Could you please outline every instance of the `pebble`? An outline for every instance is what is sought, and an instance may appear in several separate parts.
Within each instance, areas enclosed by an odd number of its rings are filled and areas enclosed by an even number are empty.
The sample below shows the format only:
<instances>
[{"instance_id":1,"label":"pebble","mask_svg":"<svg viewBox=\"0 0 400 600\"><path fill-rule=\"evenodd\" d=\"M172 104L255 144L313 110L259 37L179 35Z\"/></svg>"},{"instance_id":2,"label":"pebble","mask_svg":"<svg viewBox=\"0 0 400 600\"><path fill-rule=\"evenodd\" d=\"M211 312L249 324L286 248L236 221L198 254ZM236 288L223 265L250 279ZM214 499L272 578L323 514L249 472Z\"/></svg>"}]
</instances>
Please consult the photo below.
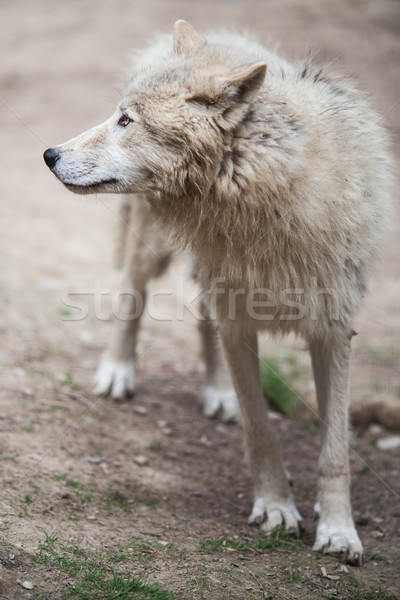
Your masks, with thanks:
<instances>
[{"instance_id":1,"label":"pebble","mask_svg":"<svg viewBox=\"0 0 400 600\"><path fill-rule=\"evenodd\" d=\"M378 448L385 451L390 450L396 449L400 447L400 435L394 435L386 438L380 439L379 439L376 444Z\"/></svg>"},{"instance_id":2,"label":"pebble","mask_svg":"<svg viewBox=\"0 0 400 600\"><path fill-rule=\"evenodd\" d=\"M212 446L212 442L208 439L206 435L205 434L201 436L200 441L203 444L207 447L211 447Z\"/></svg>"},{"instance_id":3,"label":"pebble","mask_svg":"<svg viewBox=\"0 0 400 600\"><path fill-rule=\"evenodd\" d=\"M215 431L220 434L222 435L226 435L227 431L227 428L223 425L218 425L215 427Z\"/></svg>"},{"instance_id":4,"label":"pebble","mask_svg":"<svg viewBox=\"0 0 400 600\"><path fill-rule=\"evenodd\" d=\"M96 520L97 517L94 515L89 515L88 514L87 519L92 521Z\"/></svg>"},{"instance_id":5,"label":"pebble","mask_svg":"<svg viewBox=\"0 0 400 600\"><path fill-rule=\"evenodd\" d=\"M21 391L23 395L28 397L33 396L34 392L32 388L25 387L21 389Z\"/></svg>"},{"instance_id":6,"label":"pebble","mask_svg":"<svg viewBox=\"0 0 400 600\"><path fill-rule=\"evenodd\" d=\"M147 415L148 413L148 412L147 408L143 406L137 405L138 406L134 406L133 409L134 412L140 415Z\"/></svg>"},{"instance_id":7,"label":"pebble","mask_svg":"<svg viewBox=\"0 0 400 600\"><path fill-rule=\"evenodd\" d=\"M99 464L103 462L104 462L104 458L102 457L86 456L84 460L89 463L94 464Z\"/></svg>"},{"instance_id":8,"label":"pebble","mask_svg":"<svg viewBox=\"0 0 400 600\"><path fill-rule=\"evenodd\" d=\"M136 464L140 466L144 466L148 464L148 458L142 455L140 455L135 457L134 456L133 460Z\"/></svg>"},{"instance_id":9,"label":"pebble","mask_svg":"<svg viewBox=\"0 0 400 600\"><path fill-rule=\"evenodd\" d=\"M339 570L341 572L345 573L349 573L349 570L347 566L346 565L342 565Z\"/></svg>"},{"instance_id":10,"label":"pebble","mask_svg":"<svg viewBox=\"0 0 400 600\"><path fill-rule=\"evenodd\" d=\"M24 588L30 590L34 588L34 584L32 582L28 581L22 581L19 579L17 579L17 583L23 587Z\"/></svg>"},{"instance_id":11,"label":"pebble","mask_svg":"<svg viewBox=\"0 0 400 600\"><path fill-rule=\"evenodd\" d=\"M376 538L376 539L384 537L384 533L380 531L376 530L374 531L371 532L372 537Z\"/></svg>"}]
</instances>

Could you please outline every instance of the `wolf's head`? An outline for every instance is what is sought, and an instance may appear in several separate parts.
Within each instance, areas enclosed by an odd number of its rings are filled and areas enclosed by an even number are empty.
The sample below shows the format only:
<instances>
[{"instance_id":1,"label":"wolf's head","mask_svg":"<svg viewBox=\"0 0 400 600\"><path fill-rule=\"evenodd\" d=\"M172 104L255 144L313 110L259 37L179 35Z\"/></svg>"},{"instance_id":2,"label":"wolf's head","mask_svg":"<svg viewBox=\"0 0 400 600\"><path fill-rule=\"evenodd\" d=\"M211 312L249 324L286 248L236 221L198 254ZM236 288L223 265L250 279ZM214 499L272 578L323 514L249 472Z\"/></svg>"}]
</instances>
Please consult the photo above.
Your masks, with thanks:
<instances>
[{"instance_id":1,"label":"wolf's head","mask_svg":"<svg viewBox=\"0 0 400 600\"><path fill-rule=\"evenodd\" d=\"M196 191L203 193L210 189L219 170L232 131L237 129L248 113L265 77L266 63L244 64L233 61L227 50L205 40L186 21L178 21L174 28L173 43L170 48L164 48L137 68L114 114L102 124L61 145L44 151L44 160L56 176L71 190L78 193L100 193L107 192L142 193L175 196L190 194Z\"/></svg>"}]
</instances>

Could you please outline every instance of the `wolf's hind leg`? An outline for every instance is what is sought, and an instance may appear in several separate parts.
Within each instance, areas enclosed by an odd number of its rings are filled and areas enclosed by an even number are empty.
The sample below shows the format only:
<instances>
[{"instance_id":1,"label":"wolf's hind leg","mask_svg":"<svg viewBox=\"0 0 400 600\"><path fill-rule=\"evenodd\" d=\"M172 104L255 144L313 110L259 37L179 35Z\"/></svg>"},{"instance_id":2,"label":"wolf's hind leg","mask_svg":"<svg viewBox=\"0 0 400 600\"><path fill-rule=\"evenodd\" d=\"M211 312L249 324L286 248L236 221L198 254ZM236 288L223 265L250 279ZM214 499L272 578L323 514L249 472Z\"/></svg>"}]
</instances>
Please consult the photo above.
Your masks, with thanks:
<instances>
[{"instance_id":1,"label":"wolf's hind leg","mask_svg":"<svg viewBox=\"0 0 400 600\"><path fill-rule=\"evenodd\" d=\"M319 406L321 441L322 445L318 468L318 496L317 507L319 520L316 539L313 550L337 555L342 559L354 564L361 564L363 549L353 521L350 502L350 476L348 452L348 424L349 400L348 387L351 335L341 333L332 336L329 342L317 340L311 341L310 348Z\"/></svg>"},{"instance_id":2,"label":"wolf's hind leg","mask_svg":"<svg viewBox=\"0 0 400 600\"><path fill-rule=\"evenodd\" d=\"M221 335L240 406L242 420L249 462L254 484L254 506L249 519L249 523L263 524L263 529L269 531L278 526L283 526L287 531L298 534L301 523L301 517L294 503L287 476L282 464L278 440L270 425L266 403L261 387L257 346L257 336L255 332L250 333L234 332L221 327Z\"/></svg>"},{"instance_id":3,"label":"wolf's hind leg","mask_svg":"<svg viewBox=\"0 0 400 600\"><path fill-rule=\"evenodd\" d=\"M203 390L203 407L204 415L210 417L215 417L221 410L224 421L233 421L238 419L239 415L239 407L235 391L232 382L216 324L210 317L209 310L205 301L201 299L200 310L203 320L199 320L199 330L201 341L203 358L205 365L205 380Z\"/></svg>"},{"instance_id":4,"label":"wolf's hind leg","mask_svg":"<svg viewBox=\"0 0 400 600\"><path fill-rule=\"evenodd\" d=\"M120 237L120 257L123 274L118 315L114 315L114 319L107 347L102 356L95 377L95 393L109 395L117 400L133 394L135 387L136 348L141 318L146 304L146 287L149 280L162 274L168 265L172 255L171 248L154 224L154 218L147 203L141 198L131 196L125 198L121 206L121 217L122 229Z\"/></svg>"}]
</instances>

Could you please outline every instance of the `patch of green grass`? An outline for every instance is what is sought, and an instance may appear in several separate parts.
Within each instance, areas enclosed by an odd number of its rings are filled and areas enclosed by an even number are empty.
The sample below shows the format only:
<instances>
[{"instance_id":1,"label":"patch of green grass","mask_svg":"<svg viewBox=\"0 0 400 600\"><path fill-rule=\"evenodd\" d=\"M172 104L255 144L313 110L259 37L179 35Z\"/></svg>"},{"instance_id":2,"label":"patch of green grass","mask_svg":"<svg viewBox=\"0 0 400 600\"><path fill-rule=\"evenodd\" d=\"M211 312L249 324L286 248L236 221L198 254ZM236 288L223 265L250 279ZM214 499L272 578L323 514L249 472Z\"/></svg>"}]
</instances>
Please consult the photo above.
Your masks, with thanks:
<instances>
[{"instance_id":1,"label":"patch of green grass","mask_svg":"<svg viewBox=\"0 0 400 600\"><path fill-rule=\"evenodd\" d=\"M60 545L55 534L47 535L44 543L39 544L35 560L39 564L68 575L69 580L67 585L62 585L57 596L65 600L132 600L177 600L175 594L159 585L142 580L128 572L110 568L108 562L121 562L127 559L132 560L135 556L135 551L138 550L140 555L149 549L153 550L149 544L133 542L126 547L119 547L116 552L111 555L104 555L89 551L74 545ZM125 553L130 548L134 551Z\"/></svg>"},{"instance_id":2,"label":"patch of green grass","mask_svg":"<svg viewBox=\"0 0 400 600\"><path fill-rule=\"evenodd\" d=\"M160 449L160 445L155 442L153 443L152 443L147 446L146 446L145 450L153 452L158 452Z\"/></svg>"},{"instance_id":3,"label":"patch of green grass","mask_svg":"<svg viewBox=\"0 0 400 600\"><path fill-rule=\"evenodd\" d=\"M371 389L374 393L378 393L382 392L383 389L382 384L381 382L377 380L373 380L371 383Z\"/></svg>"},{"instance_id":4,"label":"patch of green grass","mask_svg":"<svg viewBox=\"0 0 400 600\"><path fill-rule=\"evenodd\" d=\"M75 480L69 479L66 480L66 485L71 487L76 488L80 487L80 482Z\"/></svg>"},{"instance_id":5,"label":"patch of green grass","mask_svg":"<svg viewBox=\"0 0 400 600\"><path fill-rule=\"evenodd\" d=\"M370 559L379 562L385 562L387 561L387 557L383 555L378 554L374 554Z\"/></svg>"},{"instance_id":6,"label":"patch of green grass","mask_svg":"<svg viewBox=\"0 0 400 600\"><path fill-rule=\"evenodd\" d=\"M298 358L297 354L293 353L290 353L286 358L287 362L293 367L296 367L298 364Z\"/></svg>"},{"instance_id":7,"label":"patch of green grass","mask_svg":"<svg viewBox=\"0 0 400 600\"><path fill-rule=\"evenodd\" d=\"M302 428L307 431L313 431L316 429L315 425L312 421L308 420L303 420L301 423Z\"/></svg>"},{"instance_id":8,"label":"patch of green grass","mask_svg":"<svg viewBox=\"0 0 400 600\"><path fill-rule=\"evenodd\" d=\"M305 576L304 576L299 568L295 568L293 569L289 569L280 577L280 581L281 583L288 582L298 582L304 584L310 583L309 582Z\"/></svg>"},{"instance_id":9,"label":"patch of green grass","mask_svg":"<svg viewBox=\"0 0 400 600\"><path fill-rule=\"evenodd\" d=\"M27 508L24 508L23 512L20 512L19 515L20 518L31 519L35 518L28 512Z\"/></svg>"},{"instance_id":10,"label":"patch of green grass","mask_svg":"<svg viewBox=\"0 0 400 600\"><path fill-rule=\"evenodd\" d=\"M381 352L380 348L370 345L366 347L366 349L367 353L372 357L378 357Z\"/></svg>"},{"instance_id":11,"label":"patch of green grass","mask_svg":"<svg viewBox=\"0 0 400 600\"><path fill-rule=\"evenodd\" d=\"M74 379L71 373L67 372L65 375L66 381L69 386L73 389L76 390L80 390L81 388L81 387Z\"/></svg>"},{"instance_id":12,"label":"patch of green grass","mask_svg":"<svg viewBox=\"0 0 400 600\"><path fill-rule=\"evenodd\" d=\"M28 504L33 502L31 501L33 501L30 495L29 494L25 494L23 501Z\"/></svg>"},{"instance_id":13,"label":"patch of green grass","mask_svg":"<svg viewBox=\"0 0 400 600\"><path fill-rule=\"evenodd\" d=\"M139 503L149 507L153 507L154 506L157 504L157 500L145 496L137 495L135 496L134 497L134 501L137 503Z\"/></svg>"},{"instance_id":14,"label":"patch of green grass","mask_svg":"<svg viewBox=\"0 0 400 600\"><path fill-rule=\"evenodd\" d=\"M287 377L282 371L277 360L260 358L260 372L262 388L271 408L287 416L293 416L296 405L296 396L292 388L291 383Z\"/></svg>"},{"instance_id":15,"label":"patch of green grass","mask_svg":"<svg viewBox=\"0 0 400 600\"><path fill-rule=\"evenodd\" d=\"M24 430L30 432L34 432L35 430L35 428L33 424L31 423L27 423L22 426L23 431Z\"/></svg>"},{"instance_id":16,"label":"patch of green grass","mask_svg":"<svg viewBox=\"0 0 400 600\"><path fill-rule=\"evenodd\" d=\"M65 474L53 474L53 479L56 480L66 480L67 478L67 474L63 473Z\"/></svg>"},{"instance_id":17,"label":"patch of green grass","mask_svg":"<svg viewBox=\"0 0 400 600\"><path fill-rule=\"evenodd\" d=\"M122 509L127 512L131 510L131 508L128 502L128 498L118 490L110 490L105 498L105 502L110 506L116 506Z\"/></svg>"},{"instance_id":18,"label":"patch of green grass","mask_svg":"<svg viewBox=\"0 0 400 600\"><path fill-rule=\"evenodd\" d=\"M59 307L58 311L60 315L64 317L68 317L72 316L73 313L72 312L69 308L63 307Z\"/></svg>"},{"instance_id":19,"label":"patch of green grass","mask_svg":"<svg viewBox=\"0 0 400 600\"><path fill-rule=\"evenodd\" d=\"M348 595L349 600L398 600L398 597L392 594L385 592L379 585L379 588L375 590L371 589L366 589L355 580L353 578L353 589L347 589L346 592Z\"/></svg>"},{"instance_id":20,"label":"patch of green grass","mask_svg":"<svg viewBox=\"0 0 400 600\"><path fill-rule=\"evenodd\" d=\"M366 475L371 473L371 467L367 464L369 463L364 462L361 468L361 471L360 471L362 475Z\"/></svg>"},{"instance_id":21,"label":"patch of green grass","mask_svg":"<svg viewBox=\"0 0 400 600\"><path fill-rule=\"evenodd\" d=\"M300 542L281 528L275 528L266 537L258 536L255 540L247 538L233 538L229 537L225 539L208 539L200 541L200 546L202 550L208 553L223 551L227 549L244 552L249 551L260 553L272 548L282 548L288 550L298 551Z\"/></svg>"},{"instance_id":22,"label":"patch of green grass","mask_svg":"<svg viewBox=\"0 0 400 600\"><path fill-rule=\"evenodd\" d=\"M146 563L153 559L160 547L155 543L140 540L138 541L135 540L127 544L118 546L116 550L106 556L107 561L118 563L124 562L128 560L136 560L142 563Z\"/></svg>"}]
</instances>

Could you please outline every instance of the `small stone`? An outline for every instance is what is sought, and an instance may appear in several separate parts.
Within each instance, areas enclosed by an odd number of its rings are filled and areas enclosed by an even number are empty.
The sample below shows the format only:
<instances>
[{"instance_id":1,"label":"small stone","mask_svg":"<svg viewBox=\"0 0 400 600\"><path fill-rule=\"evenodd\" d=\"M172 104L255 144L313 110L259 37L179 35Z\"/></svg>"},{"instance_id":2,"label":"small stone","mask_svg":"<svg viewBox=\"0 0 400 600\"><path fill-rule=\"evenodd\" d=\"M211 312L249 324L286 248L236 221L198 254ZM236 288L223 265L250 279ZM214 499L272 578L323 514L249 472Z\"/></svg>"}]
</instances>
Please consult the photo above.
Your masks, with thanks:
<instances>
[{"instance_id":1,"label":"small stone","mask_svg":"<svg viewBox=\"0 0 400 600\"><path fill-rule=\"evenodd\" d=\"M22 584L22 587L26 589L28 589L30 590L34 588L34 586L32 582L28 581L24 581Z\"/></svg>"},{"instance_id":2,"label":"small stone","mask_svg":"<svg viewBox=\"0 0 400 600\"><path fill-rule=\"evenodd\" d=\"M96 520L97 517L94 515L89 515L88 514L87 519L92 521Z\"/></svg>"},{"instance_id":3,"label":"small stone","mask_svg":"<svg viewBox=\"0 0 400 600\"><path fill-rule=\"evenodd\" d=\"M148 464L148 458L142 455L140 455L135 457L134 456L133 460L136 464L140 466L144 466Z\"/></svg>"},{"instance_id":4,"label":"small stone","mask_svg":"<svg viewBox=\"0 0 400 600\"><path fill-rule=\"evenodd\" d=\"M147 415L148 413L148 411L146 407L138 405L137 405L133 407L133 411L138 414L141 415Z\"/></svg>"},{"instance_id":5,"label":"small stone","mask_svg":"<svg viewBox=\"0 0 400 600\"><path fill-rule=\"evenodd\" d=\"M380 531L376 530L374 531L371 532L372 537L376 538L376 539L384 537L384 533Z\"/></svg>"},{"instance_id":6,"label":"small stone","mask_svg":"<svg viewBox=\"0 0 400 600\"><path fill-rule=\"evenodd\" d=\"M157 422L157 426L161 429L163 429L168 426L168 421L164 420L158 420Z\"/></svg>"},{"instance_id":7,"label":"small stone","mask_svg":"<svg viewBox=\"0 0 400 600\"><path fill-rule=\"evenodd\" d=\"M167 436L172 436L173 432L172 429L168 428L163 428L162 431L163 434Z\"/></svg>"},{"instance_id":8,"label":"small stone","mask_svg":"<svg viewBox=\"0 0 400 600\"><path fill-rule=\"evenodd\" d=\"M378 440L376 446L381 450L387 451L396 449L400 447L400 435L394 435L389 437Z\"/></svg>"},{"instance_id":9,"label":"small stone","mask_svg":"<svg viewBox=\"0 0 400 600\"><path fill-rule=\"evenodd\" d=\"M327 572L325 568L323 567L321 567L322 576L326 578L327 576Z\"/></svg>"},{"instance_id":10,"label":"small stone","mask_svg":"<svg viewBox=\"0 0 400 600\"><path fill-rule=\"evenodd\" d=\"M168 541L164 541L162 540L158 542L158 544L165 547L166 545L167 547L169 543Z\"/></svg>"},{"instance_id":11,"label":"small stone","mask_svg":"<svg viewBox=\"0 0 400 600\"><path fill-rule=\"evenodd\" d=\"M226 435L227 431L227 428L225 426L221 425L217 425L215 428L215 431L220 434L222 435Z\"/></svg>"},{"instance_id":12,"label":"small stone","mask_svg":"<svg viewBox=\"0 0 400 600\"><path fill-rule=\"evenodd\" d=\"M282 416L282 415L274 411L270 410L268 412L268 418L269 416L270 420L275 421L281 420Z\"/></svg>"},{"instance_id":13,"label":"small stone","mask_svg":"<svg viewBox=\"0 0 400 600\"><path fill-rule=\"evenodd\" d=\"M105 458L101 457L87 456L83 459L87 462L93 464L99 464L103 462Z\"/></svg>"},{"instance_id":14,"label":"small stone","mask_svg":"<svg viewBox=\"0 0 400 600\"><path fill-rule=\"evenodd\" d=\"M29 397L33 396L34 392L32 388L25 387L21 389L22 394L27 397Z\"/></svg>"},{"instance_id":15,"label":"small stone","mask_svg":"<svg viewBox=\"0 0 400 600\"><path fill-rule=\"evenodd\" d=\"M14 560L15 558L15 554L9 554L9 558L10 560Z\"/></svg>"},{"instance_id":16,"label":"small stone","mask_svg":"<svg viewBox=\"0 0 400 600\"><path fill-rule=\"evenodd\" d=\"M25 370L21 368L17 367L12 370L12 371L15 376L19 377L23 377L25 374Z\"/></svg>"},{"instance_id":17,"label":"small stone","mask_svg":"<svg viewBox=\"0 0 400 600\"><path fill-rule=\"evenodd\" d=\"M34 588L34 586L32 582L28 581L22 581L19 579L17 579L17 583L20 585L24 588L30 590Z\"/></svg>"},{"instance_id":18,"label":"small stone","mask_svg":"<svg viewBox=\"0 0 400 600\"><path fill-rule=\"evenodd\" d=\"M339 571L347 574L348 572L349 574L349 570L348 567L345 565L341 565L340 569L339 570Z\"/></svg>"},{"instance_id":19,"label":"small stone","mask_svg":"<svg viewBox=\"0 0 400 600\"><path fill-rule=\"evenodd\" d=\"M211 441L208 439L206 435L202 435L199 441L207 447L211 447L212 445Z\"/></svg>"}]
</instances>

